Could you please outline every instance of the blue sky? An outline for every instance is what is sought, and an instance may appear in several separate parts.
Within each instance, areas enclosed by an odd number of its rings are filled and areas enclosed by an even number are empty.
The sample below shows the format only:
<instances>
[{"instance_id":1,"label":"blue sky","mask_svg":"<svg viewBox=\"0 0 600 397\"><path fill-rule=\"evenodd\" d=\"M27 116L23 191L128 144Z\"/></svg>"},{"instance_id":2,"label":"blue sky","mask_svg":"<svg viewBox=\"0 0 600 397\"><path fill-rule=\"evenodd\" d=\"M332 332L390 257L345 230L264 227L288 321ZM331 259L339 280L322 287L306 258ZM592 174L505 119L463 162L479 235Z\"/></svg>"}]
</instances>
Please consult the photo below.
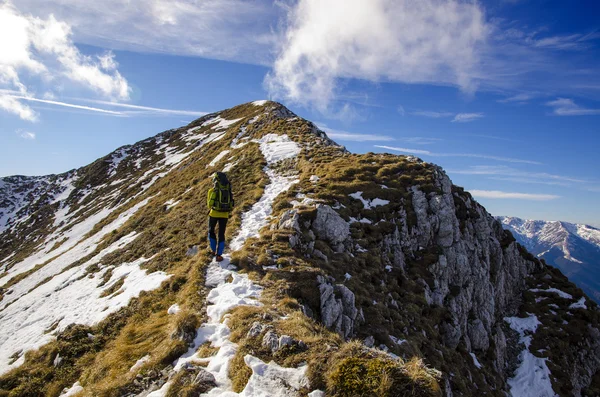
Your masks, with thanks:
<instances>
[{"instance_id":1,"label":"blue sky","mask_svg":"<svg viewBox=\"0 0 600 397\"><path fill-rule=\"evenodd\" d=\"M473 2L446 0L397 1L327 0L252 1L232 0L191 0L105 1L94 5L84 0L0 0L0 176L18 174L33 175L60 173L89 163L119 147L184 124L204 114L256 99L270 98L281 102L301 116L315 122L351 151L413 154L443 167L455 183L465 187L493 214L584 223L600 226L600 49L600 5L595 1L504 0Z\"/></svg>"}]
</instances>

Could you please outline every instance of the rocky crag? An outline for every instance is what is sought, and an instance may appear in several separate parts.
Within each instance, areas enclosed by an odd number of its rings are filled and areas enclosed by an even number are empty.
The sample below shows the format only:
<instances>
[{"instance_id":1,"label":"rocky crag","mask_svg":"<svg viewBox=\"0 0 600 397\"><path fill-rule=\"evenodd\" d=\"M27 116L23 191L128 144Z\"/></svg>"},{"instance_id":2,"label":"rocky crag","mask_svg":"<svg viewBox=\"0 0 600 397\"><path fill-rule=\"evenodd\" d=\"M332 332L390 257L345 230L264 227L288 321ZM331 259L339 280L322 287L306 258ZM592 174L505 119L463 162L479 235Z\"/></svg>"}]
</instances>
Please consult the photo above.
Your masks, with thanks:
<instances>
[{"instance_id":1,"label":"rocky crag","mask_svg":"<svg viewBox=\"0 0 600 397\"><path fill-rule=\"evenodd\" d=\"M81 169L46 177L9 177L0 179L0 385L0 395L81 395L108 396L229 395L390 396L409 395L586 396L599 395L600 321L596 304L557 270L531 254L462 188L455 186L441 168L409 156L349 153L316 127L275 102L258 101L222 111L116 151ZM235 190L236 204L227 233L230 249L224 264L213 263L205 251L205 193L215 170L227 170Z\"/></svg>"}]
</instances>

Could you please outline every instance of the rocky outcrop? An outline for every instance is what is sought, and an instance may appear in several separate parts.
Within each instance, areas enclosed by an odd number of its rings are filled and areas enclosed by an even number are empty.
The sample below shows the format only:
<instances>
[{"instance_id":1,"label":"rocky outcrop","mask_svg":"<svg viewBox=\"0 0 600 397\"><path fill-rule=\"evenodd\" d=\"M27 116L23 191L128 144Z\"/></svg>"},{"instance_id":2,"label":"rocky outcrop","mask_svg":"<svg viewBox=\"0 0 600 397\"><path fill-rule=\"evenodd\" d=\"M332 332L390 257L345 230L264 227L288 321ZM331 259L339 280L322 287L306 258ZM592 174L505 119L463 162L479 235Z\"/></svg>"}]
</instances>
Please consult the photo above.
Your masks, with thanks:
<instances>
[{"instance_id":1,"label":"rocky outcrop","mask_svg":"<svg viewBox=\"0 0 600 397\"><path fill-rule=\"evenodd\" d=\"M319 284L321 321L327 327L335 331L345 338L351 337L354 333L355 323L362 321L359 310L355 307L355 297L353 292L344 285L334 285L320 275L317 280Z\"/></svg>"},{"instance_id":2,"label":"rocky outcrop","mask_svg":"<svg viewBox=\"0 0 600 397\"><path fill-rule=\"evenodd\" d=\"M330 242L337 252L341 252L344 248L343 244L348 238L350 234L350 228L348 223L334 210L330 206L322 204L317 204L317 210L316 217L312 224L312 228L318 238Z\"/></svg>"}]
</instances>

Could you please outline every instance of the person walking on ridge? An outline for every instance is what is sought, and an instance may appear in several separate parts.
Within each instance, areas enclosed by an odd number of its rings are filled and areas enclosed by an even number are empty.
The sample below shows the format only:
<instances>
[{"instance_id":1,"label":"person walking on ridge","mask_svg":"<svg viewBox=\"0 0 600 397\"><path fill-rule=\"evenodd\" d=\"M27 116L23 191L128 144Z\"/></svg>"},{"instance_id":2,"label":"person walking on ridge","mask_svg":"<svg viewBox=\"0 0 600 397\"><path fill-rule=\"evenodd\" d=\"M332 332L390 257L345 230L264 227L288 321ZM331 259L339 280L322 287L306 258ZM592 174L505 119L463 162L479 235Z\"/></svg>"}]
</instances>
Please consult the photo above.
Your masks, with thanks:
<instances>
[{"instance_id":1,"label":"person walking on ridge","mask_svg":"<svg viewBox=\"0 0 600 397\"><path fill-rule=\"evenodd\" d=\"M223 253L225 245L225 233L227 222L234 205L233 195L231 190L231 186L225 173L221 172L215 172L212 176L213 186L208 190L207 201L208 208L210 209L209 216L209 229L208 233L211 252L218 262L223 261ZM218 240L215 231L217 223L219 227Z\"/></svg>"}]
</instances>

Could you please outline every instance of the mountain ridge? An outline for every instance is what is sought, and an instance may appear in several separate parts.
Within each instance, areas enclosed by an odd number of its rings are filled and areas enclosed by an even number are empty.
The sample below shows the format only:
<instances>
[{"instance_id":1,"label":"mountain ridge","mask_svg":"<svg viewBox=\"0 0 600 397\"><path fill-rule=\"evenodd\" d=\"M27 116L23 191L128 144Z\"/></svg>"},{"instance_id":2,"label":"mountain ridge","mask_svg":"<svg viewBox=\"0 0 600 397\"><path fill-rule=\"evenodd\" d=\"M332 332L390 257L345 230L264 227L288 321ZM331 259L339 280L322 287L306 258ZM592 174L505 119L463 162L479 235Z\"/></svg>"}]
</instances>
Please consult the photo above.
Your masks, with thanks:
<instances>
[{"instance_id":1,"label":"mountain ridge","mask_svg":"<svg viewBox=\"0 0 600 397\"><path fill-rule=\"evenodd\" d=\"M515 236L519 242L535 255L546 260L550 264L558 268L574 282L582 287L584 291L598 302L600 297L600 229L588 225L557 221L526 220L514 217L497 217Z\"/></svg>"},{"instance_id":2,"label":"mountain ridge","mask_svg":"<svg viewBox=\"0 0 600 397\"><path fill-rule=\"evenodd\" d=\"M410 156L349 153L311 123L272 101L257 101L207 115L187 125L119 149L74 172L57 184L4 189L0 207L6 229L0 232L0 365L0 395L97 395L101 396L198 395L202 393L252 395L252 390L279 395L401 395L409 390L423 395L471 395L474 390L491 395L523 395L531 383L537 389L562 395L594 395L600 382L600 321L596 304L555 269L548 267L524 248L465 190L453 184L441 168ZM226 233L231 248L222 267L205 252L205 194L215 169L228 169L237 201ZM352 373L365 373L370 376L356 380ZM295 381L285 385L280 379L290 376Z\"/></svg>"}]
</instances>

